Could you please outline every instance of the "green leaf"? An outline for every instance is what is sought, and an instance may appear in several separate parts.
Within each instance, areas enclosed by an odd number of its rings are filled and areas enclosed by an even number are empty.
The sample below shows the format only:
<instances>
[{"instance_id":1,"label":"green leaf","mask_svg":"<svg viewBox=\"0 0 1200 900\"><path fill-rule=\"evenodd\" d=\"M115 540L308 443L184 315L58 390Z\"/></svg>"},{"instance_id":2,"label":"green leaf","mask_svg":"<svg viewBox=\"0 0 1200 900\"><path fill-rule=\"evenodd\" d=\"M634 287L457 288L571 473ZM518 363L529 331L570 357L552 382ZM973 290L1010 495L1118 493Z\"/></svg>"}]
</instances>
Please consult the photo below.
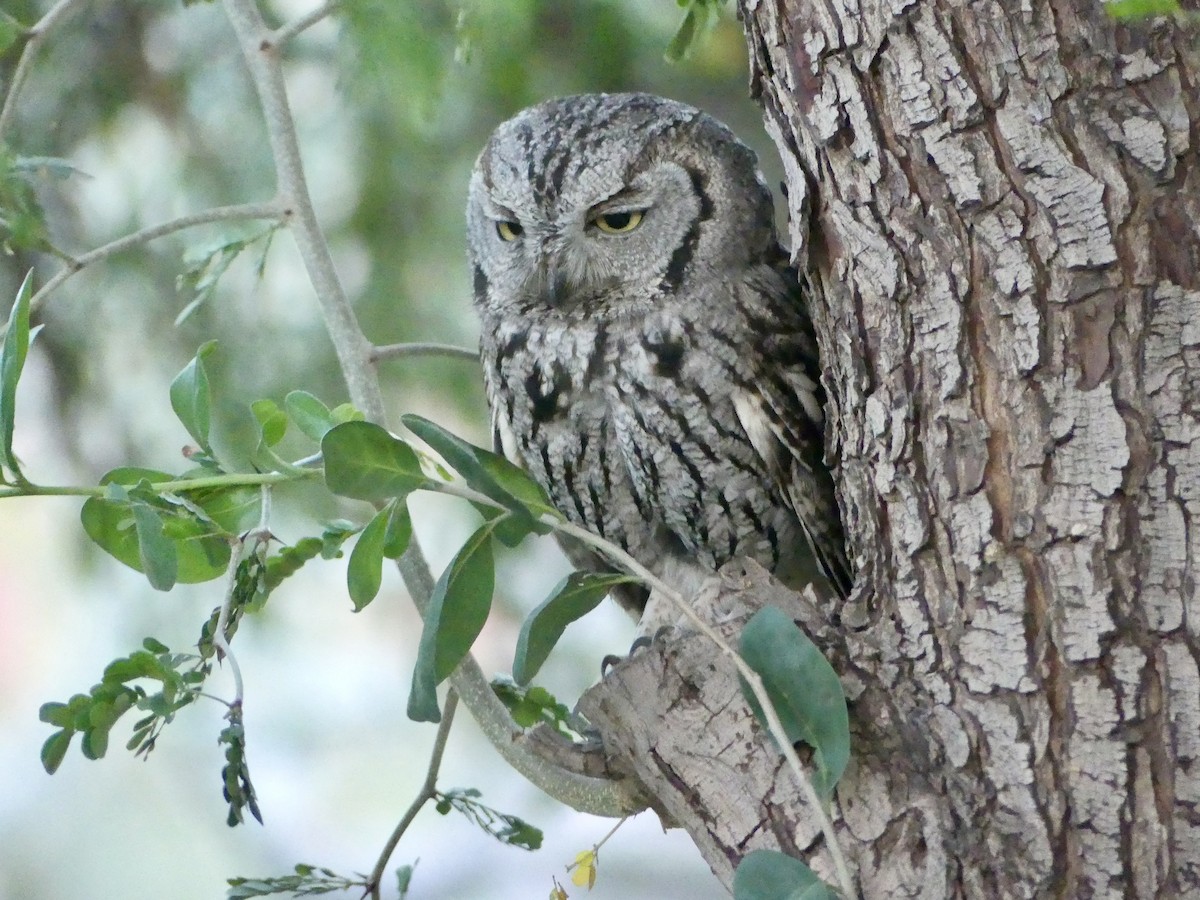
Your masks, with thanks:
<instances>
[{"instance_id":1,"label":"green leaf","mask_svg":"<svg viewBox=\"0 0 1200 900\"><path fill-rule=\"evenodd\" d=\"M199 518L188 509L154 497L147 487L137 492L133 486L128 491L120 485L152 484L173 479L169 474L147 469L124 467L109 472L101 480L101 485L111 485L110 496L89 498L81 508L81 521L88 536L113 557L137 571L146 572L146 562L143 558L142 534L133 510L142 505L150 509L163 521L163 536L172 543L176 559L176 582L195 583L211 580L223 575L231 552L229 542L216 526ZM151 552L155 578L165 579L167 568L154 534L150 534L151 545L145 551ZM150 526L147 520L141 528Z\"/></svg>"},{"instance_id":2,"label":"green leaf","mask_svg":"<svg viewBox=\"0 0 1200 900\"><path fill-rule=\"evenodd\" d=\"M47 774L54 774L60 766L68 750L75 732L70 729L63 729L52 734L43 744L40 756L43 767Z\"/></svg>"},{"instance_id":3,"label":"green leaf","mask_svg":"<svg viewBox=\"0 0 1200 900\"><path fill-rule=\"evenodd\" d=\"M86 759L95 760L103 758L106 754L109 741L109 729L93 729L83 733L81 741L81 750Z\"/></svg>"},{"instance_id":4,"label":"green leaf","mask_svg":"<svg viewBox=\"0 0 1200 900\"><path fill-rule=\"evenodd\" d=\"M224 796L230 806L226 821L230 827L243 823L245 809L262 825L263 820L246 761L245 732L241 704L232 705L226 715L229 725L220 732L217 744L225 746L226 765L222 768L222 780L224 784Z\"/></svg>"},{"instance_id":5,"label":"green leaf","mask_svg":"<svg viewBox=\"0 0 1200 900\"><path fill-rule=\"evenodd\" d=\"M682 60L690 50L696 38L697 28L697 18L694 10L689 9L679 27L669 43L664 54L666 61L676 63Z\"/></svg>"},{"instance_id":6,"label":"green leaf","mask_svg":"<svg viewBox=\"0 0 1200 900\"><path fill-rule=\"evenodd\" d=\"M323 559L328 560L341 558L342 554L341 547L348 539L358 533L360 529L353 523L346 520L339 519L326 524L320 538L321 542L320 554Z\"/></svg>"},{"instance_id":7,"label":"green leaf","mask_svg":"<svg viewBox=\"0 0 1200 900\"><path fill-rule=\"evenodd\" d=\"M278 444L286 433L288 425L288 417L272 399L261 399L251 403L251 410L260 428L260 442L267 447L272 447Z\"/></svg>"},{"instance_id":8,"label":"green leaf","mask_svg":"<svg viewBox=\"0 0 1200 900\"><path fill-rule=\"evenodd\" d=\"M743 630L740 646L741 656L761 677L789 740L801 740L813 748L816 770L813 774L813 787L824 800L829 799L848 762L850 745L846 700L838 676L817 648L786 614L774 607L766 607L754 615ZM742 690L759 721L765 725L763 711L745 683Z\"/></svg>"},{"instance_id":9,"label":"green leaf","mask_svg":"<svg viewBox=\"0 0 1200 900\"><path fill-rule=\"evenodd\" d=\"M513 667L513 677L518 684L526 684L536 675L567 626L594 609L615 585L638 581L634 577L621 574L601 574L576 571L564 578L551 592L548 598L527 617L518 636Z\"/></svg>"},{"instance_id":10,"label":"green leaf","mask_svg":"<svg viewBox=\"0 0 1200 900\"><path fill-rule=\"evenodd\" d=\"M397 887L402 900L406 897L410 888L416 863L399 866L395 871L397 882Z\"/></svg>"},{"instance_id":11,"label":"green leaf","mask_svg":"<svg viewBox=\"0 0 1200 900\"><path fill-rule=\"evenodd\" d=\"M178 575L178 561L174 543L165 537L163 520L152 508L144 504L135 504L132 509L138 542L140 567L145 574L152 587L161 591L168 591L175 586Z\"/></svg>"},{"instance_id":12,"label":"green leaf","mask_svg":"<svg viewBox=\"0 0 1200 900\"><path fill-rule=\"evenodd\" d=\"M494 568L491 523L485 523L467 541L444 571L436 584L426 611L424 627L420 641L408 706L408 717L418 721L440 722L440 711L437 703L436 686L453 671L468 652L485 623L491 604L494 587Z\"/></svg>"},{"instance_id":13,"label":"green leaf","mask_svg":"<svg viewBox=\"0 0 1200 900\"><path fill-rule=\"evenodd\" d=\"M246 531L260 516L260 505L262 494L258 488L241 485L226 487L217 487L198 490L190 490L183 494L190 502L203 511L226 536L233 537Z\"/></svg>"},{"instance_id":14,"label":"green leaf","mask_svg":"<svg viewBox=\"0 0 1200 900\"><path fill-rule=\"evenodd\" d=\"M303 434L315 441L320 442L327 431L337 424L330 410L320 399L305 391L295 390L286 395L284 403L287 414Z\"/></svg>"},{"instance_id":15,"label":"green leaf","mask_svg":"<svg viewBox=\"0 0 1200 900\"><path fill-rule=\"evenodd\" d=\"M572 714L570 710L545 688L538 686L523 688L503 676L495 676L491 682L492 690L509 711L515 723L524 728L531 728L543 722L557 731L573 743L584 737L578 729L580 723Z\"/></svg>"},{"instance_id":16,"label":"green leaf","mask_svg":"<svg viewBox=\"0 0 1200 900\"><path fill-rule=\"evenodd\" d=\"M175 414L201 449L208 455L212 456L209 444L210 414L210 394L209 381L203 360L215 349L216 341L208 341L199 348L195 356L176 377L170 387L170 401Z\"/></svg>"},{"instance_id":17,"label":"green leaf","mask_svg":"<svg viewBox=\"0 0 1200 900\"><path fill-rule=\"evenodd\" d=\"M1140 19L1158 16L1175 16L1181 12L1181 7L1177 0L1116 0L1103 4L1104 10L1112 17L1118 19Z\"/></svg>"},{"instance_id":18,"label":"green leaf","mask_svg":"<svg viewBox=\"0 0 1200 900\"><path fill-rule=\"evenodd\" d=\"M231 878L226 882L231 886L226 895L226 900L248 900L254 898L287 894L297 897L330 893L336 891L345 893L357 888L356 896L366 896L363 889L368 887L366 878L362 875L353 878L339 875L330 869L304 864L298 864L294 867L295 875L259 879Z\"/></svg>"},{"instance_id":19,"label":"green leaf","mask_svg":"<svg viewBox=\"0 0 1200 900\"><path fill-rule=\"evenodd\" d=\"M154 678L163 680L170 676L171 670L162 663L153 651L144 650L135 652L129 656L112 661L105 669L102 678L103 682L120 684L140 678Z\"/></svg>"},{"instance_id":20,"label":"green leaf","mask_svg":"<svg viewBox=\"0 0 1200 900\"><path fill-rule=\"evenodd\" d=\"M478 789L471 788L467 789L457 788L435 794L437 811L445 816L452 809L461 813L490 835L503 843L531 850L539 849L543 839L542 831L514 815L501 812L482 803L478 799L481 795Z\"/></svg>"},{"instance_id":21,"label":"green leaf","mask_svg":"<svg viewBox=\"0 0 1200 900\"><path fill-rule=\"evenodd\" d=\"M536 521L540 516L548 514L560 517L539 484L521 469L503 457L470 444L423 417L414 414L402 415L402 421L408 428L442 456L448 464L464 478L470 486L510 511L528 530L544 535L552 530L551 526Z\"/></svg>"},{"instance_id":22,"label":"green leaf","mask_svg":"<svg viewBox=\"0 0 1200 900\"><path fill-rule=\"evenodd\" d=\"M335 424L341 424L345 422L364 420L364 414L351 403L346 402L334 407L331 411L331 415Z\"/></svg>"},{"instance_id":23,"label":"green leaf","mask_svg":"<svg viewBox=\"0 0 1200 900\"><path fill-rule=\"evenodd\" d=\"M282 221L270 221L247 235L220 238L215 244L206 247L189 249L184 256L184 270L176 279L177 290L190 289L194 294L193 299L180 311L175 320L176 325L181 324L210 298L220 279L240 253L248 247L261 240L263 245L257 266L257 274L261 278L274 232L282 225Z\"/></svg>"},{"instance_id":24,"label":"green leaf","mask_svg":"<svg viewBox=\"0 0 1200 900\"><path fill-rule=\"evenodd\" d=\"M374 516L360 534L350 555L347 568L347 581L348 591L356 612L366 607L376 596L380 588L382 576L383 550L388 522L393 507L398 501L394 501Z\"/></svg>"},{"instance_id":25,"label":"green leaf","mask_svg":"<svg viewBox=\"0 0 1200 900\"><path fill-rule=\"evenodd\" d=\"M39 721L65 728L72 727L74 715L69 705L58 702L46 702L39 708Z\"/></svg>"},{"instance_id":26,"label":"green leaf","mask_svg":"<svg viewBox=\"0 0 1200 900\"><path fill-rule=\"evenodd\" d=\"M326 485L331 491L340 495L368 501L380 501L403 497L414 490L430 486L432 482L422 471L417 455L408 444L394 437L378 425L361 421L349 421L327 431L322 441Z\"/></svg>"},{"instance_id":27,"label":"green leaf","mask_svg":"<svg viewBox=\"0 0 1200 900\"><path fill-rule=\"evenodd\" d=\"M716 23L725 0L679 0L678 5L686 10L684 18L664 53L667 62L677 63L688 57L697 49Z\"/></svg>"},{"instance_id":28,"label":"green leaf","mask_svg":"<svg viewBox=\"0 0 1200 900\"><path fill-rule=\"evenodd\" d=\"M23 481L18 462L12 451L16 391L28 350L30 337L30 302L32 291L32 271L30 271L21 284L9 316L3 342L0 346L0 470L6 469L19 481Z\"/></svg>"},{"instance_id":29,"label":"green leaf","mask_svg":"<svg viewBox=\"0 0 1200 900\"><path fill-rule=\"evenodd\" d=\"M407 549L412 536L412 522L406 503L400 499L389 504L390 510L383 545L383 554L386 558L395 560L402 556Z\"/></svg>"},{"instance_id":30,"label":"green leaf","mask_svg":"<svg viewBox=\"0 0 1200 900\"><path fill-rule=\"evenodd\" d=\"M13 167L15 171L45 178L51 178L57 181L64 181L71 177L86 174L68 160L63 158L44 156L17 157Z\"/></svg>"},{"instance_id":31,"label":"green leaf","mask_svg":"<svg viewBox=\"0 0 1200 900\"><path fill-rule=\"evenodd\" d=\"M0 141L0 209L5 210L0 220L0 250L11 256L18 250L54 251L46 224L44 211L39 201L35 183L44 181L48 172L43 168L32 164L33 160L16 156Z\"/></svg>"},{"instance_id":32,"label":"green leaf","mask_svg":"<svg viewBox=\"0 0 1200 900\"><path fill-rule=\"evenodd\" d=\"M165 644L152 637L147 637L143 639L143 648L147 651L155 654L168 653L169 649Z\"/></svg>"},{"instance_id":33,"label":"green leaf","mask_svg":"<svg viewBox=\"0 0 1200 900\"><path fill-rule=\"evenodd\" d=\"M751 852L744 858L735 871L733 886L734 900L834 900L835 895L805 863L777 851L764 849Z\"/></svg>"},{"instance_id":34,"label":"green leaf","mask_svg":"<svg viewBox=\"0 0 1200 900\"><path fill-rule=\"evenodd\" d=\"M19 22L6 13L0 13L0 56L7 51L25 30Z\"/></svg>"}]
</instances>

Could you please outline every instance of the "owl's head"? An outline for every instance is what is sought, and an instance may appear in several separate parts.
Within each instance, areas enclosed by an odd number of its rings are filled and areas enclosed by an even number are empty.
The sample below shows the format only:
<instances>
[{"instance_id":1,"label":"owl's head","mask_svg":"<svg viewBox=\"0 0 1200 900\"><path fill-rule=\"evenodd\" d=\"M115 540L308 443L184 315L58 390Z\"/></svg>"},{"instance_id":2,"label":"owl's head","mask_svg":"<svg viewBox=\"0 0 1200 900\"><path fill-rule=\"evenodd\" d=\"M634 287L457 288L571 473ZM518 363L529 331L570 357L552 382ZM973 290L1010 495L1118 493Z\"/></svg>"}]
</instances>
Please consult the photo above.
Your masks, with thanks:
<instances>
[{"instance_id":1,"label":"owl's head","mask_svg":"<svg viewBox=\"0 0 1200 900\"><path fill-rule=\"evenodd\" d=\"M468 194L468 240L477 304L482 311L505 315L619 316L653 309L672 296L687 296L689 284L729 277L776 252L771 196L758 174L755 155L725 126L693 107L647 94L589 94L550 100L525 110L497 127L476 163Z\"/></svg>"}]
</instances>

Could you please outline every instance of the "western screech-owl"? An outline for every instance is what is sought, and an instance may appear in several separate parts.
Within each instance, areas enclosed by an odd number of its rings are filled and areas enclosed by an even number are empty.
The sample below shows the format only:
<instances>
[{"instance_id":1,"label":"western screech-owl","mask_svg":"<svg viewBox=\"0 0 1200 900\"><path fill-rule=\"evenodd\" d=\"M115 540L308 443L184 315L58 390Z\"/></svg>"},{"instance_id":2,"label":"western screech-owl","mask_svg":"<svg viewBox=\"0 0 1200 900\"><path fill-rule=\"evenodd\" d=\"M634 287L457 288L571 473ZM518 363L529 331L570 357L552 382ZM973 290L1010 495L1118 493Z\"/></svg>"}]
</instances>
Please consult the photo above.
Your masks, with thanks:
<instances>
[{"instance_id":1,"label":"western screech-owl","mask_svg":"<svg viewBox=\"0 0 1200 900\"><path fill-rule=\"evenodd\" d=\"M771 195L759 175L755 155L724 126L695 108L647 94L594 94L551 100L525 110L497 128L478 159L469 187L468 240L476 306L482 321L481 347L496 446L543 485L558 508L573 521L614 542L689 597L727 560L750 556L793 586L822 576L844 595L852 582L831 476L823 461L824 399L812 326L800 285L776 239ZM645 608L646 591L626 588L616 598L636 616ZM587 568L600 561L580 547L567 545L568 556Z\"/></svg>"}]
</instances>

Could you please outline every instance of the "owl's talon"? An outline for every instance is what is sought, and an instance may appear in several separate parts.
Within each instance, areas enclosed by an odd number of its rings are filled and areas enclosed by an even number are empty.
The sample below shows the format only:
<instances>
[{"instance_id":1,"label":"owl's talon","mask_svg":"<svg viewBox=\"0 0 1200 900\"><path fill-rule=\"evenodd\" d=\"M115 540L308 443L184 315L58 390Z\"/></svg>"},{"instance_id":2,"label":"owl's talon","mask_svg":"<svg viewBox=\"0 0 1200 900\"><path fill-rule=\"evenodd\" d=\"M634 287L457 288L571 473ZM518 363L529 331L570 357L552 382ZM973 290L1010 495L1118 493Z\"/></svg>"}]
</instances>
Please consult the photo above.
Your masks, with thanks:
<instances>
[{"instance_id":1,"label":"owl's talon","mask_svg":"<svg viewBox=\"0 0 1200 900\"><path fill-rule=\"evenodd\" d=\"M639 650L645 649L651 646L654 641L657 640L657 634L653 636L642 635L636 638L631 644L628 656L631 657Z\"/></svg>"},{"instance_id":2,"label":"owl's talon","mask_svg":"<svg viewBox=\"0 0 1200 900\"><path fill-rule=\"evenodd\" d=\"M624 658L615 654L607 654L602 658L600 666L601 674L601 678L606 677L609 670L613 667L621 662Z\"/></svg>"}]
</instances>

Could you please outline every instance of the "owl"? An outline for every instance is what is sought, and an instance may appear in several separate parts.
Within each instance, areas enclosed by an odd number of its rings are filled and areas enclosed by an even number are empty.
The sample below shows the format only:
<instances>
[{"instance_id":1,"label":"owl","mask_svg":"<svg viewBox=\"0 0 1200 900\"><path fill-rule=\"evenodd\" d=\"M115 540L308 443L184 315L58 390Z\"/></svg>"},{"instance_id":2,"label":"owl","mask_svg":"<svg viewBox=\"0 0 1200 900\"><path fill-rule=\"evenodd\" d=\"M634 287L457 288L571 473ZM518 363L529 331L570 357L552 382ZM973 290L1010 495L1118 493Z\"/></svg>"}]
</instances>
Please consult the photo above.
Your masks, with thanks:
<instances>
[{"instance_id":1,"label":"owl","mask_svg":"<svg viewBox=\"0 0 1200 900\"><path fill-rule=\"evenodd\" d=\"M496 447L535 477L567 518L619 546L686 597L697 595L724 563L736 557L752 558L794 587L821 577L844 596L852 583L831 475L823 460L824 408L817 348L803 292L776 238L771 195L759 174L755 155L722 124L694 107L648 94L590 94L554 99L527 109L497 127L478 159L470 181L467 220L474 300L482 325L481 352ZM632 586L616 591L616 599L635 616L643 616L648 593ZM596 554L567 541L567 556L586 569L604 565Z\"/></svg>"}]
</instances>

